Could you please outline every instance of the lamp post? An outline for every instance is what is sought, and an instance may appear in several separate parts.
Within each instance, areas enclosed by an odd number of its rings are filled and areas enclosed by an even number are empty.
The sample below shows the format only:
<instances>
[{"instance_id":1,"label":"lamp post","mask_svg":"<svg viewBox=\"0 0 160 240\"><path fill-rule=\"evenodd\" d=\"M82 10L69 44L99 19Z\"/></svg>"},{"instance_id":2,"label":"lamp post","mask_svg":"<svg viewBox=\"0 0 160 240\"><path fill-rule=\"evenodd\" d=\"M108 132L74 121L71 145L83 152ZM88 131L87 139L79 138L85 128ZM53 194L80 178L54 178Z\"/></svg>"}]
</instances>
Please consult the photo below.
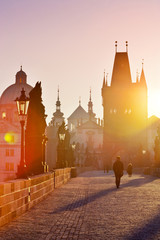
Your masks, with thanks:
<instances>
[{"instance_id":1,"label":"lamp post","mask_svg":"<svg viewBox=\"0 0 160 240\"><path fill-rule=\"evenodd\" d=\"M59 155L58 159L59 157L58 162L59 162L58 164L60 168L64 168L65 166L65 132L59 132L59 151L58 155Z\"/></svg>"},{"instance_id":2,"label":"lamp post","mask_svg":"<svg viewBox=\"0 0 160 240\"><path fill-rule=\"evenodd\" d=\"M66 133L65 122L63 122L58 129L58 139L57 154L57 164L56 164L57 166L55 167L60 168L64 168L65 166L65 143Z\"/></svg>"},{"instance_id":3,"label":"lamp post","mask_svg":"<svg viewBox=\"0 0 160 240\"><path fill-rule=\"evenodd\" d=\"M72 168L75 164L75 149L76 145L74 141L71 145L72 149L72 155L71 166Z\"/></svg>"},{"instance_id":4,"label":"lamp post","mask_svg":"<svg viewBox=\"0 0 160 240\"><path fill-rule=\"evenodd\" d=\"M72 146L72 150L74 151L76 146L75 142L73 142L71 146Z\"/></svg>"},{"instance_id":5,"label":"lamp post","mask_svg":"<svg viewBox=\"0 0 160 240\"><path fill-rule=\"evenodd\" d=\"M42 161L43 171L44 173L48 172L48 166L45 160L45 151L46 143L48 140L48 139L45 135L44 133L42 143Z\"/></svg>"},{"instance_id":6,"label":"lamp post","mask_svg":"<svg viewBox=\"0 0 160 240\"><path fill-rule=\"evenodd\" d=\"M142 164L143 168L146 163L145 161L146 159L145 160L146 156L146 150L142 150Z\"/></svg>"},{"instance_id":7,"label":"lamp post","mask_svg":"<svg viewBox=\"0 0 160 240\"><path fill-rule=\"evenodd\" d=\"M30 98L26 97L24 88L22 88L21 94L19 98L17 97L15 100L17 104L17 108L20 121L21 127L21 155L20 164L18 166L17 176L20 177L25 177L26 171L26 165L24 155L24 128L25 122L27 115L28 108L29 104L29 99Z\"/></svg>"}]
</instances>

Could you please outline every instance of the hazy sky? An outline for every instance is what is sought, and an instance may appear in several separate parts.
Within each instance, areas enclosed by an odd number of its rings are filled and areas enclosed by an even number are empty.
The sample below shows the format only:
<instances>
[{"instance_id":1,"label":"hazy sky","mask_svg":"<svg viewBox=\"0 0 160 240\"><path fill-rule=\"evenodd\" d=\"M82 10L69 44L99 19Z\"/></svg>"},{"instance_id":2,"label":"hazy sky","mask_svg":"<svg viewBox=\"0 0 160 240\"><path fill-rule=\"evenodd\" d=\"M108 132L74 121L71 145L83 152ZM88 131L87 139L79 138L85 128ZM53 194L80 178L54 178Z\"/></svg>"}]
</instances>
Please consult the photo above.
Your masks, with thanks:
<instances>
[{"instance_id":1,"label":"hazy sky","mask_svg":"<svg viewBox=\"0 0 160 240\"><path fill-rule=\"evenodd\" d=\"M102 117L103 113L101 93L101 89L104 69L109 73L109 83L111 77L115 52L114 43L116 39L118 42L118 51L125 51L125 41L128 40L129 44L129 56L132 76L132 80L135 81L137 68L141 72L141 61L144 57L144 69L148 87L148 92L149 116L155 114L160 117L160 13L160 0L0 0L0 77L1 81L0 90L0 96L7 87L15 82L15 75L21 64L28 77L28 84L34 86L37 81L42 81L43 101L46 109L47 119L48 123L51 119L52 115L55 110L55 104L57 97L57 88L59 84L60 90L61 109L64 113L66 118L75 110L78 105L80 95L83 108L87 110L87 106L89 98L89 89L92 88L92 93L93 107L97 117Z\"/></svg>"}]
</instances>

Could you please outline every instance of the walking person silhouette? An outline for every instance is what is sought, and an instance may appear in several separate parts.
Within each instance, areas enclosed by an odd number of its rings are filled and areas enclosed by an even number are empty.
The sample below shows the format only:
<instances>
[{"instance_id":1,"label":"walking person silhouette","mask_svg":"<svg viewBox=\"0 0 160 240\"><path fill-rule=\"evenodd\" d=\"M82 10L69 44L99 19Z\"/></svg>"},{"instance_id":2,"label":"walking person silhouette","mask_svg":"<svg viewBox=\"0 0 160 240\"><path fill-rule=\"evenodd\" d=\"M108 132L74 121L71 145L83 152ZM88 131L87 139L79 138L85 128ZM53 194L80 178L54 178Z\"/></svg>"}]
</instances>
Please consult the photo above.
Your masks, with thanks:
<instances>
[{"instance_id":1,"label":"walking person silhouette","mask_svg":"<svg viewBox=\"0 0 160 240\"><path fill-rule=\"evenodd\" d=\"M124 169L122 161L120 160L120 156L118 156L117 155L116 160L113 165L113 170L115 175L116 181L116 185L118 189L120 185L121 176L122 178L123 175L123 171Z\"/></svg>"}]
</instances>

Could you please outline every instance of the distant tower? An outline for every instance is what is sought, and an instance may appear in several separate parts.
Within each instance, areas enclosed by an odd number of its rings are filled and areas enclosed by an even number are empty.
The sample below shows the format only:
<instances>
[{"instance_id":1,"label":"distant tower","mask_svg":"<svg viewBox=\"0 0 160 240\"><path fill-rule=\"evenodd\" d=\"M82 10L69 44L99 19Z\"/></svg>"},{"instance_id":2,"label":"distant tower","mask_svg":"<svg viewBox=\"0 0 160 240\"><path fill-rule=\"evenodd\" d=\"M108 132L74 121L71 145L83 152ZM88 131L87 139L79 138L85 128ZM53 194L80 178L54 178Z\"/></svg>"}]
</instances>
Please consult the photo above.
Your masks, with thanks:
<instances>
[{"instance_id":1,"label":"distant tower","mask_svg":"<svg viewBox=\"0 0 160 240\"><path fill-rule=\"evenodd\" d=\"M88 108L89 120L94 120L95 118L95 114L93 112L93 103L91 97L91 90L90 88L90 93L88 105Z\"/></svg>"},{"instance_id":2,"label":"distant tower","mask_svg":"<svg viewBox=\"0 0 160 240\"><path fill-rule=\"evenodd\" d=\"M64 115L61 111L60 106L61 108L61 103L59 99L59 86L58 88L57 96L56 107L56 112L53 113L53 117L51 122L55 127L59 127L62 123L64 120L63 114Z\"/></svg>"},{"instance_id":3,"label":"distant tower","mask_svg":"<svg viewBox=\"0 0 160 240\"><path fill-rule=\"evenodd\" d=\"M104 127L103 144L104 150L109 156L111 160L116 154L126 153L141 145L146 149L147 139L146 135L147 117L147 86L144 74L143 65L140 80L133 83L132 81L128 56L128 42L126 42L126 52L117 52L117 41L116 43L116 49L113 69L111 81L111 87L107 84L104 75L103 82L102 91L103 107Z\"/></svg>"}]
</instances>

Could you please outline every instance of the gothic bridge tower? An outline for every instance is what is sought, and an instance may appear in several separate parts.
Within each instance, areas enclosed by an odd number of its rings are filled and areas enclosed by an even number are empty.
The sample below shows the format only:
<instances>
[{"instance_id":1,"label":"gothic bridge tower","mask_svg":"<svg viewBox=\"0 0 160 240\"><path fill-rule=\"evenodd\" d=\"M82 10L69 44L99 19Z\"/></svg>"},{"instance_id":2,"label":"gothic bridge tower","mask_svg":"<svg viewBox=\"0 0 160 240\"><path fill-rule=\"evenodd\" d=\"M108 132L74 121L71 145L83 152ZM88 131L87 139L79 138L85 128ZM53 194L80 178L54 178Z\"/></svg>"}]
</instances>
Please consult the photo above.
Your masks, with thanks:
<instances>
[{"instance_id":1,"label":"gothic bridge tower","mask_svg":"<svg viewBox=\"0 0 160 240\"><path fill-rule=\"evenodd\" d=\"M117 52L117 42L115 42L116 49L113 69L110 86L108 85L107 78L104 72L104 76L102 90L104 127L103 141L104 153L106 155L111 159L115 157L115 155L120 154L128 154L135 153L134 151L141 146L145 151L147 142L147 136L146 131L148 111L147 101L147 86L144 73L143 64L142 65L142 70L140 80L137 74L136 82L132 82L129 60L128 55L128 42L126 42L126 52Z\"/></svg>"}]
</instances>

